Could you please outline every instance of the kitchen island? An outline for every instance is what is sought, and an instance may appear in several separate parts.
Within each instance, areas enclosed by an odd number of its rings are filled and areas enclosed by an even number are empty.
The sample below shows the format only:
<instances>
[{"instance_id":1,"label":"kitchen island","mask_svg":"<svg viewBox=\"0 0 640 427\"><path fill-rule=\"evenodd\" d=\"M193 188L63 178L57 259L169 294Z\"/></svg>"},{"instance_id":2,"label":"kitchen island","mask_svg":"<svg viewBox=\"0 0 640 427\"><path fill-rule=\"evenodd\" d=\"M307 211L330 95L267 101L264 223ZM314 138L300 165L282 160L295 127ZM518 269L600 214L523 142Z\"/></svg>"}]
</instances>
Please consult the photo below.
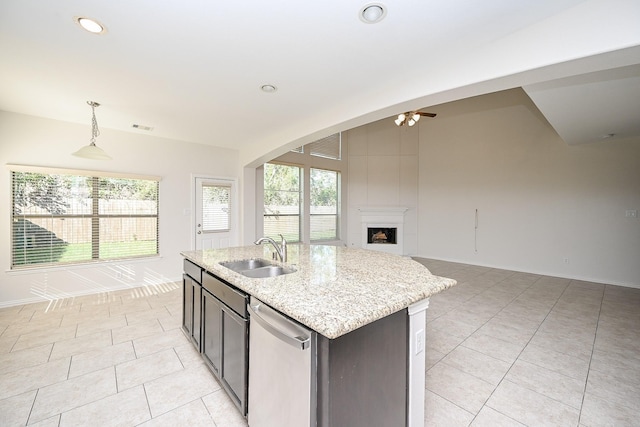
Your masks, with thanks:
<instances>
[{"instance_id":1,"label":"kitchen island","mask_svg":"<svg viewBox=\"0 0 640 427\"><path fill-rule=\"evenodd\" d=\"M424 419L425 313L429 297L454 285L454 280L433 275L423 266L412 259L369 250L320 245L290 245L287 263L272 262L294 269L290 274L258 279L247 277L219 264L223 262L253 259L272 260L272 246L251 246L211 250L182 252L185 259L203 269L203 277L214 277L236 288L317 333L312 349L314 353L312 406L312 425L325 426L350 425L422 425ZM252 407L251 399L248 405L249 415Z\"/></svg>"}]
</instances>

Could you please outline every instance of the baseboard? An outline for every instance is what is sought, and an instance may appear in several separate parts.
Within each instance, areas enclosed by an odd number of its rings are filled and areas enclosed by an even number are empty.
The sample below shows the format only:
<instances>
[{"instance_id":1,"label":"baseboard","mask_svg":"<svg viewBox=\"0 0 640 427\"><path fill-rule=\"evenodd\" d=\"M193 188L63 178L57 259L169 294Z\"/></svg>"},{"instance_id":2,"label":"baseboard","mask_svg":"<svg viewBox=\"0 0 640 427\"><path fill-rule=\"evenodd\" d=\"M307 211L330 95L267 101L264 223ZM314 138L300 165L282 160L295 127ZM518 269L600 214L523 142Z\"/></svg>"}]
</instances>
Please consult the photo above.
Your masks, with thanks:
<instances>
[{"instance_id":1,"label":"baseboard","mask_svg":"<svg viewBox=\"0 0 640 427\"><path fill-rule=\"evenodd\" d=\"M91 295L122 291L127 290L131 290L137 295L146 296L166 292L175 288L173 285L177 283L181 283L182 279L180 277L173 280L169 280L165 282L156 284L137 283L128 285L124 284L106 289L71 292L56 296L46 297L44 296L40 297L36 296L22 299L5 301L0 301L0 309L5 308L29 304L46 302L47 301L58 301Z\"/></svg>"},{"instance_id":2,"label":"baseboard","mask_svg":"<svg viewBox=\"0 0 640 427\"><path fill-rule=\"evenodd\" d=\"M525 273L533 274L550 277L556 277L566 279L609 285L640 289L640 283L633 283L619 282L612 280L604 280L600 278L596 278L585 276L573 275L564 275L560 273L537 270L531 270L511 267L511 266L488 264L486 263L470 262L466 260L443 258L423 255L412 255L412 257L419 258L470 265L482 267L492 268Z\"/></svg>"}]
</instances>

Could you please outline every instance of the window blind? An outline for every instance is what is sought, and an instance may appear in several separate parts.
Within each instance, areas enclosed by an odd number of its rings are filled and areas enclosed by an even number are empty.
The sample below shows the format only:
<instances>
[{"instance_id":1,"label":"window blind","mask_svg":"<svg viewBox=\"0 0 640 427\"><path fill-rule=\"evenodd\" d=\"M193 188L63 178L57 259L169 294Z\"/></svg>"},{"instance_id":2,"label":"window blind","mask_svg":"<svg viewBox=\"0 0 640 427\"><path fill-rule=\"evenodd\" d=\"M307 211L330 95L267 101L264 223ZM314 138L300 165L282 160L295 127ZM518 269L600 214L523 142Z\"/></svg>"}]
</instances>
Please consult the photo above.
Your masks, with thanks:
<instances>
[{"instance_id":1,"label":"window blind","mask_svg":"<svg viewBox=\"0 0 640 427\"><path fill-rule=\"evenodd\" d=\"M332 159L339 160L341 159L341 133L337 133L311 143L307 144L307 146L311 155L316 156Z\"/></svg>"},{"instance_id":2,"label":"window blind","mask_svg":"<svg viewBox=\"0 0 640 427\"><path fill-rule=\"evenodd\" d=\"M202 213L203 217L202 228L203 232L218 232L229 231L230 227L230 217L232 209L231 204L231 185L202 184Z\"/></svg>"},{"instance_id":3,"label":"window blind","mask_svg":"<svg viewBox=\"0 0 640 427\"><path fill-rule=\"evenodd\" d=\"M155 179L141 179L115 176L93 175L85 171L81 173L44 171L34 168L35 172L30 172L21 167L11 172L12 198L12 239L11 248L13 269L56 264L79 263L157 255L159 251L159 182Z\"/></svg>"}]
</instances>

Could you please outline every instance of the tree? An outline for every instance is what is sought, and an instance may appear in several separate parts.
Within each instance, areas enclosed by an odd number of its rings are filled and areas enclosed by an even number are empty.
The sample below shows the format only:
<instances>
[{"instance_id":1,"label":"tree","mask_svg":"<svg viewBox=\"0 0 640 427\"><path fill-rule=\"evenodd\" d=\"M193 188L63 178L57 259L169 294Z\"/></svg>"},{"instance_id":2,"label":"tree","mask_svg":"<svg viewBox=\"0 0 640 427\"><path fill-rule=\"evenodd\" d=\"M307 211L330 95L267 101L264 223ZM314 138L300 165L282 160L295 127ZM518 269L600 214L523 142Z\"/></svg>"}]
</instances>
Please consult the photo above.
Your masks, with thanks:
<instances>
[{"instance_id":1,"label":"tree","mask_svg":"<svg viewBox=\"0 0 640 427\"><path fill-rule=\"evenodd\" d=\"M311 169L310 180L310 200L311 206L337 206L337 182L338 172L319 169Z\"/></svg>"},{"instance_id":2,"label":"tree","mask_svg":"<svg viewBox=\"0 0 640 427\"><path fill-rule=\"evenodd\" d=\"M299 206L300 196L300 167L294 166L268 163L264 165L264 201L265 211L273 211L275 207L290 206ZM276 214L279 212L271 212Z\"/></svg>"},{"instance_id":3,"label":"tree","mask_svg":"<svg viewBox=\"0 0 640 427\"><path fill-rule=\"evenodd\" d=\"M71 187L71 183L67 176L61 175L47 175L38 173L24 172L13 172L14 175L13 184L14 215L20 215L32 207L37 207L55 215L58 214L64 214L69 206L65 199Z\"/></svg>"}]
</instances>

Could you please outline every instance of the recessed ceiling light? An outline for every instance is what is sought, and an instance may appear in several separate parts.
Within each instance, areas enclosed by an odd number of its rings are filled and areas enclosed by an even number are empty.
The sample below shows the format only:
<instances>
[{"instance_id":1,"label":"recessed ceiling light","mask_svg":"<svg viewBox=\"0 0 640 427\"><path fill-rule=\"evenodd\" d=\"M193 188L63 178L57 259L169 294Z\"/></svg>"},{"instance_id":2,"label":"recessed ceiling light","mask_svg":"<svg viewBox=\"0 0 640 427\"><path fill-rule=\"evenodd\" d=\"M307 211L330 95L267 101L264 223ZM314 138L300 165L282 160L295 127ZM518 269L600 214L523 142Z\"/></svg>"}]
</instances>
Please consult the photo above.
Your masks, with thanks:
<instances>
[{"instance_id":1,"label":"recessed ceiling light","mask_svg":"<svg viewBox=\"0 0 640 427\"><path fill-rule=\"evenodd\" d=\"M268 93L272 93L277 91L277 87L275 85L267 84L266 84L261 86L261 90L264 92Z\"/></svg>"},{"instance_id":2,"label":"recessed ceiling light","mask_svg":"<svg viewBox=\"0 0 640 427\"><path fill-rule=\"evenodd\" d=\"M100 23L94 19L85 17L75 17L74 19L77 24L87 31L96 34L101 34L106 32L106 28Z\"/></svg>"},{"instance_id":3,"label":"recessed ceiling light","mask_svg":"<svg viewBox=\"0 0 640 427\"><path fill-rule=\"evenodd\" d=\"M369 24L376 23L380 22L386 15L386 9L383 4L377 3L366 4L360 11L359 16L362 21Z\"/></svg>"}]
</instances>

